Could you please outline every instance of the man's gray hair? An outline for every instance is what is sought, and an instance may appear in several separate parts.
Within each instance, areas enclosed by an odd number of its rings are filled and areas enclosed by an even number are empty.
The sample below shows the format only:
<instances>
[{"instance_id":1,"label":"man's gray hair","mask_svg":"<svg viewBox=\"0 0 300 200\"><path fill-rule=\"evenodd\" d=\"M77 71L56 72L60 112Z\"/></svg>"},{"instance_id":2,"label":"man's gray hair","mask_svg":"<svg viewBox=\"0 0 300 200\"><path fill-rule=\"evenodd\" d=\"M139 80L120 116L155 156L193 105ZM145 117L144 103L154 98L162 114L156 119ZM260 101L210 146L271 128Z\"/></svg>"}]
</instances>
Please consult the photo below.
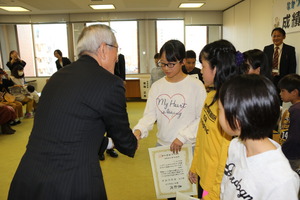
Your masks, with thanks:
<instances>
[{"instance_id":1,"label":"man's gray hair","mask_svg":"<svg viewBox=\"0 0 300 200\"><path fill-rule=\"evenodd\" d=\"M114 34L112 30L109 26L105 25L90 25L92 26L85 27L81 33L78 39L77 46L77 54L79 58L83 52L86 51L91 53L95 53L101 44L104 43L112 45L116 45L116 39Z\"/></svg>"}]
</instances>

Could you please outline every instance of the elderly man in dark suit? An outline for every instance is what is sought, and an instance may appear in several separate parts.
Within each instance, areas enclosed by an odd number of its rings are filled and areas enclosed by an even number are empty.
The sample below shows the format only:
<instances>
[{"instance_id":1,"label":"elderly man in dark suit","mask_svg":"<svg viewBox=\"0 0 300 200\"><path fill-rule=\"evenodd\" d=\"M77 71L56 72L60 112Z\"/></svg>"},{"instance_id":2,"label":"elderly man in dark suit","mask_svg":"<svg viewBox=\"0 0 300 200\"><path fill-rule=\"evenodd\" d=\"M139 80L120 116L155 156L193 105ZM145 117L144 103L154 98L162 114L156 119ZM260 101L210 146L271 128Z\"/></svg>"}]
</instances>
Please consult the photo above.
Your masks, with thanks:
<instances>
[{"instance_id":1,"label":"elderly man in dark suit","mask_svg":"<svg viewBox=\"0 0 300 200\"><path fill-rule=\"evenodd\" d=\"M128 117L126 109L125 89L122 80L113 75L114 67L117 57L118 44L112 31L107 25L94 25L85 28L79 37L77 46L78 60L55 73L50 79L43 90L35 117L34 125L29 140L26 151L19 165L11 184L8 199L37 200L72 199L107 200L101 169L98 160L98 152L101 145L104 150L107 145L104 135L106 131L113 140L115 148L123 154L133 157L137 148L137 140L129 127Z\"/></svg>"},{"instance_id":2,"label":"elderly man in dark suit","mask_svg":"<svg viewBox=\"0 0 300 200\"><path fill-rule=\"evenodd\" d=\"M284 38L285 40L286 35L285 31L281 28L274 28L271 33L273 44L264 47L264 53L267 54L269 67L273 68L272 69L272 73L274 84L277 86L278 83L281 78L288 74L295 73L296 71L296 63L295 48L292 46L283 43Z\"/></svg>"}]
</instances>

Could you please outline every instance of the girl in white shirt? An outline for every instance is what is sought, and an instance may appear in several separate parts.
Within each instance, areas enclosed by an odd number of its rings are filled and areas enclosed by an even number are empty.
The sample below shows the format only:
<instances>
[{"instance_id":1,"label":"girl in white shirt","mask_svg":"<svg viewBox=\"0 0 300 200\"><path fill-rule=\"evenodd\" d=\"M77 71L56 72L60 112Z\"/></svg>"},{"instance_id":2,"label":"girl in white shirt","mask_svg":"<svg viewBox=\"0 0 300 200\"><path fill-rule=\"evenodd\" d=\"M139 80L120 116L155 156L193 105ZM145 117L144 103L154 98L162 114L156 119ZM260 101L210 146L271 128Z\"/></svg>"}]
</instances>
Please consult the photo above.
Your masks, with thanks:
<instances>
[{"instance_id":1,"label":"girl in white shirt","mask_svg":"<svg viewBox=\"0 0 300 200\"><path fill-rule=\"evenodd\" d=\"M201 81L187 75L182 72L182 67L185 62L185 47L179 40L170 40L165 43L160 50L160 59L158 63L166 75L165 77L155 82L151 87L143 117L139 121L137 125L133 129L135 135L141 138L144 138L148 136L148 132L153 129L153 124L157 121L158 132L157 133L157 146L170 146L170 150L175 153L178 153L181 149L182 145L186 143L194 144L195 142L201 111L206 97L206 89Z\"/></svg>"}]
</instances>

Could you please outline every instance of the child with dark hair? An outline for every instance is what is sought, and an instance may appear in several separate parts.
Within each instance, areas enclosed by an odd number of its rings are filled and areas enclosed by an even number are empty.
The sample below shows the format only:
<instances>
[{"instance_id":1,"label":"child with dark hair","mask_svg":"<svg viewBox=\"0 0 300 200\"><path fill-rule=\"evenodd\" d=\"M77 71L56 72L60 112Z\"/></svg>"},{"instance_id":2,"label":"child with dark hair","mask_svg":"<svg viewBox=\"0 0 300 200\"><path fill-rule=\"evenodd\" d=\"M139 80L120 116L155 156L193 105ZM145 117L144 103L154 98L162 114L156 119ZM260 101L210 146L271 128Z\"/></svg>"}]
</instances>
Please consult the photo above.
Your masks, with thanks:
<instances>
[{"instance_id":1,"label":"child with dark hair","mask_svg":"<svg viewBox=\"0 0 300 200\"><path fill-rule=\"evenodd\" d=\"M281 138L284 142L283 141L282 148L283 152L288 159L291 165L292 169L296 171L300 176L300 76L297 74L289 74L284 77L279 81L278 86L281 91L280 95L283 102L291 102L292 106L288 110L287 115L285 118L288 122L289 126L284 128L287 130L283 131L281 129Z\"/></svg>"},{"instance_id":2,"label":"child with dark hair","mask_svg":"<svg viewBox=\"0 0 300 200\"><path fill-rule=\"evenodd\" d=\"M258 74L263 75L272 80L272 73L271 68L268 67L268 62L266 54L262 51L258 49L251 49L253 50L249 50L243 53L244 60L244 64L240 67L241 73L242 74Z\"/></svg>"},{"instance_id":3,"label":"child with dark hair","mask_svg":"<svg viewBox=\"0 0 300 200\"><path fill-rule=\"evenodd\" d=\"M39 101L39 97L40 97L37 91L36 91L34 86L30 85L28 85L27 88L27 90L29 94L28 98L33 99L33 110L35 111L37 107Z\"/></svg>"},{"instance_id":4,"label":"child with dark hair","mask_svg":"<svg viewBox=\"0 0 300 200\"><path fill-rule=\"evenodd\" d=\"M203 197L207 200L212 200L219 199L220 195L220 186L227 157L227 151L231 138L221 128L218 122L218 105L217 100L219 95L219 91L223 83L231 77L237 74L237 68L242 62L242 57L241 53L236 51L235 47L228 40L218 40L205 46L200 53L199 59L202 64L202 74L205 85L209 91L206 98L202 112L196 142L193 160L189 174L189 178L192 183L198 183L198 175L200 178L200 185L203 189ZM201 198L201 193L197 195Z\"/></svg>"},{"instance_id":5,"label":"child with dark hair","mask_svg":"<svg viewBox=\"0 0 300 200\"><path fill-rule=\"evenodd\" d=\"M137 137L144 138L148 136L148 132L153 128L155 121L157 121L157 146L169 146L171 151L174 153L178 153L183 145L184 144L190 144L194 145L196 141L196 135L200 118L200 113L203 106L206 95L206 91L202 82L194 78L187 75L182 72L182 67L186 61L185 56L185 48L183 43L177 40L170 40L164 44L160 50L160 56L159 65L166 75L166 76L153 83L149 92L149 96L147 102L143 117L139 121L137 125L133 129L134 133Z\"/></svg>"},{"instance_id":6,"label":"child with dark hair","mask_svg":"<svg viewBox=\"0 0 300 200\"><path fill-rule=\"evenodd\" d=\"M231 136L239 136L231 141L228 152L228 157L221 186L221 200L256 199L266 200L283 199L296 200L299 188L299 178L291 168L288 161L283 154L281 150L280 145L268 137L276 125L280 114L280 104L276 89L273 83L265 77L253 74L249 75L243 75L235 77L224 83L220 90L219 97L219 122L224 131Z\"/></svg>"},{"instance_id":7,"label":"child with dark hair","mask_svg":"<svg viewBox=\"0 0 300 200\"><path fill-rule=\"evenodd\" d=\"M193 50L189 50L187 51L186 52L186 61L184 66L182 67L182 71L186 74L192 75L196 75L197 77L195 78L197 78L203 82L202 74L200 69L195 67L196 65L196 54Z\"/></svg>"},{"instance_id":8,"label":"child with dark hair","mask_svg":"<svg viewBox=\"0 0 300 200\"><path fill-rule=\"evenodd\" d=\"M156 67L152 68L150 75L150 85L151 85L158 80L164 77L165 75L162 69L158 64L158 63L160 59L160 54L158 53L157 52L154 56L154 60L155 66Z\"/></svg>"}]
</instances>

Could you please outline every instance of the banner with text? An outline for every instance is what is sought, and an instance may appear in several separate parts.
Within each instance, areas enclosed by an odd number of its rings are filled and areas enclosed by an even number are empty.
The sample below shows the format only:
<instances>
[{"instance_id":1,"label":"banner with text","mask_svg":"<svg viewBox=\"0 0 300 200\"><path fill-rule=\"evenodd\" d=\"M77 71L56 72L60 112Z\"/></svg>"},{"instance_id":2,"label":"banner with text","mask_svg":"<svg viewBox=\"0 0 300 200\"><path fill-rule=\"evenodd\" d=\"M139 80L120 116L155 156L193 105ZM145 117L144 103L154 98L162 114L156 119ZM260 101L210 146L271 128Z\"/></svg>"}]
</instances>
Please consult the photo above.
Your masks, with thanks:
<instances>
[{"instance_id":1,"label":"banner with text","mask_svg":"<svg viewBox=\"0 0 300 200\"><path fill-rule=\"evenodd\" d=\"M300 31L300 0L274 0L273 15L273 24L274 28L277 27L282 27L286 32L287 33Z\"/></svg>"}]
</instances>

